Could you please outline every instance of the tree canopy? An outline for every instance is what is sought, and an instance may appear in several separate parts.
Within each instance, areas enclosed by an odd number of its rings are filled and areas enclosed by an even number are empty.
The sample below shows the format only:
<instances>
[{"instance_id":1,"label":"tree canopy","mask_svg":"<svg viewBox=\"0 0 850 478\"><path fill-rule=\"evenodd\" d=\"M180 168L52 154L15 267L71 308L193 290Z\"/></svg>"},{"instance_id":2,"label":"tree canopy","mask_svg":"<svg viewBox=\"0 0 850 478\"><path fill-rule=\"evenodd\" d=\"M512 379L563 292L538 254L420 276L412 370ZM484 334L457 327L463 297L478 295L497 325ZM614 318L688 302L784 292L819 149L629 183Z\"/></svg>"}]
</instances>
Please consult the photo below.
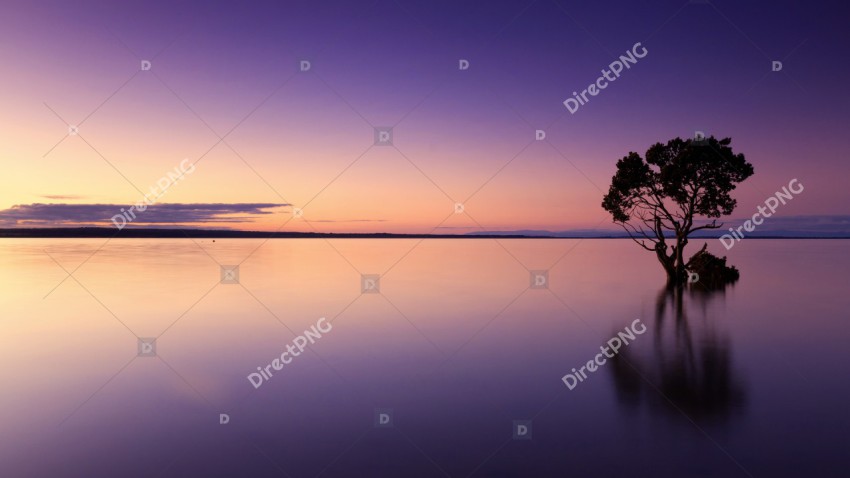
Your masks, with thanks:
<instances>
[{"instance_id":1,"label":"tree canopy","mask_svg":"<svg viewBox=\"0 0 850 478\"><path fill-rule=\"evenodd\" d=\"M603 197L602 207L611 214L614 222L622 226L636 242L645 249L656 253L671 282L679 283L685 280L687 264L682 253L690 235L698 230L722 228L722 224L717 224L716 218L731 214L738 203L731 195L737 184L749 178L754 172L753 166L747 162L743 154L733 152L730 138L720 140L710 137L695 139L674 138L665 144L657 143L648 149L644 158L634 151L619 160L608 193Z\"/></svg>"}]
</instances>

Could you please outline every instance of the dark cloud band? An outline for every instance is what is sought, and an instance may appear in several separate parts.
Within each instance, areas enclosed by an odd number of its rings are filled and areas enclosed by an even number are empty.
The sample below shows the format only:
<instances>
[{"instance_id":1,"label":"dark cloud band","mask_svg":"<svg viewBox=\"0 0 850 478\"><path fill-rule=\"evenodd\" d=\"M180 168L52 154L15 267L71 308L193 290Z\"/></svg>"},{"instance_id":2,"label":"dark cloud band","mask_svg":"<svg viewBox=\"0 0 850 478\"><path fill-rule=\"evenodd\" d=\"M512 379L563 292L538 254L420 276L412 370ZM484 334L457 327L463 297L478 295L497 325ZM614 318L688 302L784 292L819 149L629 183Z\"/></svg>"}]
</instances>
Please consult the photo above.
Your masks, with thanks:
<instances>
[{"instance_id":1,"label":"dark cloud band","mask_svg":"<svg viewBox=\"0 0 850 478\"><path fill-rule=\"evenodd\" d=\"M284 203L185 203L151 205L133 221L136 225L167 224L215 223L228 223L249 221L255 217L274 213L271 209L291 206ZM118 204L46 204L36 203L27 205L17 205L0 211L0 224L8 226L75 226L85 224L97 224L110 223L112 218L129 206Z\"/></svg>"}]
</instances>

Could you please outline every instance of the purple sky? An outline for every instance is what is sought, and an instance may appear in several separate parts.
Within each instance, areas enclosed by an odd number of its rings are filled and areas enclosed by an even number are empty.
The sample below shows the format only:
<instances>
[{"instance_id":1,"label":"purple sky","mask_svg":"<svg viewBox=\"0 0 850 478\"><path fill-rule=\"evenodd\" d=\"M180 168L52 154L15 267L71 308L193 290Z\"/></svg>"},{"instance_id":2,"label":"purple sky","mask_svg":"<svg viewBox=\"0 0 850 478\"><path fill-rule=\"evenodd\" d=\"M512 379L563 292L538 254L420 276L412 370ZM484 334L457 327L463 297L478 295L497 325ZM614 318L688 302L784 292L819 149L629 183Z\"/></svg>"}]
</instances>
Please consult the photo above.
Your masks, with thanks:
<instances>
[{"instance_id":1,"label":"purple sky","mask_svg":"<svg viewBox=\"0 0 850 478\"><path fill-rule=\"evenodd\" d=\"M745 153L757 173L736 191L741 218L795 177L807 191L781 211L782 216L848 215L847 158L850 119L847 6L795 2L611 2L381 2L273 2L211 7L208 2L81 2L5 2L0 17L0 58L6 72L0 80L5 130L0 137L0 157L7 171L0 196L0 213L9 218L13 206L41 203L130 204L183 158L199 159L198 171L162 200L169 203L284 203L305 208L305 216L334 230L386 230L390 232L429 232L458 201L465 203L471 218L442 224L446 228L529 229L562 230L610 225L599 205L618 158L677 136L690 137L696 130L733 139L733 149ZM561 103L596 80L604 67L639 41L649 53L573 115ZM344 169L372 144L374 126L394 126L394 148L372 148L348 170ZM80 137L70 137L51 149L65 134L67 124L80 124ZM288 211L272 222L246 223L245 228L276 228ZM302 58L313 64L308 74L296 71ZM152 60L152 71L138 72L140 59ZM533 142L535 129L546 130L546 141ZM470 70L458 71L458 59L469 59ZM772 60L783 61L782 72L771 72Z\"/></svg>"}]
</instances>

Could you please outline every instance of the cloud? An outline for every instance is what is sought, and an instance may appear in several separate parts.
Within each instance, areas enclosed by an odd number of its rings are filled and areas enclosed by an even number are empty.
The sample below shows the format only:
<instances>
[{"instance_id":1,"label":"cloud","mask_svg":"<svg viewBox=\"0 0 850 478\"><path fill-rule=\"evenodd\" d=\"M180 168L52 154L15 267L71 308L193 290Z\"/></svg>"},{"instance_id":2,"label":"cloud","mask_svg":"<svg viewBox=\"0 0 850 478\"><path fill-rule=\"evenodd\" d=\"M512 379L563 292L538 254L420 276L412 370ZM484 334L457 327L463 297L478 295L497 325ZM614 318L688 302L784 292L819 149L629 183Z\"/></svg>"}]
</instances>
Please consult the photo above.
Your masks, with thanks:
<instances>
[{"instance_id":1,"label":"cloud","mask_svg":"<svg viewBox=\"0 0 850 478\"><path fill-rule=\"evenodd\" d=\"M389 220L383 219L354 219L348 220L326 219L318 219L314 220L310 220L310 222L315 223L361 223L382 222L386 222Z\"/></svg>"},{"instance_id":2,"label":"cloud","mask_svg":"<svg viewBox=\"0 0 850 478\"><path fill-rule=\"evenodd\" d=\"M76 200L83 199L87 196L73 195L43 195L42 198L54 200Z\"/></svg>"},{"instance_id":3,"label":"cloud","mask_svg":"<svg viewBox=\"0 0 850 478\"><path fill-rule=\"evenodd\" d=\"M798 215L796 216L773 216L768 218L751 233L747 233L747 237L792 237L815 238L843 238L850 237L850 215ZM578 237L628 237L627 233L620 229L609 229L601 228L589 229L547 230L499 228L484 230L475 227L453 226L440 226L439 230L458 230L467 229L466 235L522 235L527 236ZM721 221L723 225L722 229L698 231L692 238L715 238L727 233L729 227L736 228L749 218L725 218ZM709 221L701 220L694 224L701 225Z\"/></svg>"},{"instance_id":4,"label":"cloud","mask_svg":"<svg viewBox=\"0 0 850 478\"><path fill-rule=\"evenodd\" d=\"M805 215L785 216L775 215L768 218L764 218L763 223L757 226L750 236L782 236L825 237L846 236L850 235L850 215ZM724 228L716 231L711 231L710 235L720 235L728 232L729 227L735 228L742 225L749 217L724 220Z\"/></svg>"},{"instance_id":5,"label":"cloud","mask_svg":"<svg viewBox=\"0 0 850 478\"><path fill-rule=\"evenodd\" d=\"M273 214L269 209L291 206L287 204L264 203L175 203L150 205L144 212L135 212L137 218L132 221L132 225L148 225L206 223L237 223L254 220L257 216ZM8 209L0 210L0 225L9 226L76 226L111 223L111 218L130 208L126 204L46 204L36 203L25 205L16 205Z\"/></svg>"}]
</instances>

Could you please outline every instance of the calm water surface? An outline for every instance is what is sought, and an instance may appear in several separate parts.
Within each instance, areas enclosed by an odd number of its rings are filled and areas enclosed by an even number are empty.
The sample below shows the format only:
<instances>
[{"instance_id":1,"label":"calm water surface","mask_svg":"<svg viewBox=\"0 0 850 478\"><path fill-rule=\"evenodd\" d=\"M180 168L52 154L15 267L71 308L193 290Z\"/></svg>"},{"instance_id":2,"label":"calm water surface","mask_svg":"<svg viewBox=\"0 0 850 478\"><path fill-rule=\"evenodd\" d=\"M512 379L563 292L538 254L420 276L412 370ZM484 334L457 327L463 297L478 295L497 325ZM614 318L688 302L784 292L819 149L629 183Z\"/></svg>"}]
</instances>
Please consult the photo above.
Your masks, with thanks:
<instances>
[{"instance_id":1,"label":"calm water surface","mask_svg":"<svg viewBox=\"0 0 850 478\"><path fill-rule=\"evenodd\" d=\"M724 292L667 294L655 259L627 240L216 240L0 240L0 358L0 477L364 476L602 476L705 477L850 476L849 292L850 241L746 240L727 253L713 240L709 246L741 269L742 279ZM256 390L246 376L281 354L294 337L323 317L332 321L333 329ZM571 391L560 379L593 358L604 342L638 318L648 330ZM379 294L361 294L361 274L381 274ZM156 338L156 357L138 357L138 337ZM239 284L221 284L221 265L239 265ZM548 288L529 288L531 271L548 271ZM513 439L515 420L530 420L530 439ZM391 418L390 427L375 426L378 408Z\"/></svg>"}]
</instances>

